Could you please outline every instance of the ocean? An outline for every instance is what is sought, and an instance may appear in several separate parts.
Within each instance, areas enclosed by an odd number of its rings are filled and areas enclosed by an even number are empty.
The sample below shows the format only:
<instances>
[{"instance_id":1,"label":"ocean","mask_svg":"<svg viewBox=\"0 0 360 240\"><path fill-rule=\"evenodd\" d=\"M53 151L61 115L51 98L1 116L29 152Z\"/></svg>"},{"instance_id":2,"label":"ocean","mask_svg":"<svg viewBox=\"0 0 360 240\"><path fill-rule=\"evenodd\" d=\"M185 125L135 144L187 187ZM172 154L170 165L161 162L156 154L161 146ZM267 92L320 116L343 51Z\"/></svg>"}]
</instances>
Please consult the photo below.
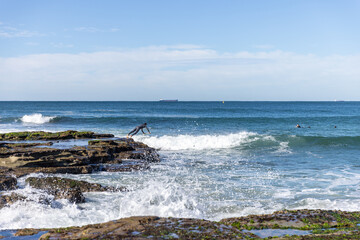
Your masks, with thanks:
<instances>
[{"instance_id":1,"label":"ocean","mask_svg":"<svg viewBox=\"0 0 360 240\"><path fill-rule=\"evenodd\" d=\"M63 227L96 223L132 216L154 215L164 217L186 217L219 220L223 218L268 213L284 209L335 209L354 211L360 210L360 102L178 102L0 102L0 132L43 130L43 131L88 130L100 133L111 133L118 137L123 137L137 125L147 122L152 135L144 135L140 132L133 138L157 149L161 157L161 162L152 164L149 170L120 173L104 172L82 175L58 174L58 176L98 183L110 186L126 186L130 192L118 192L84 193L87 203L73 204L63 200L55 200L49 204L43 204L38 201L43 193L26 185L24 176L18 180L19 189L14 191L27 196L35 201L21 201L0 210L0 229ZM71 141L64 143L68 146L81 145L85 141ZM40 176L45 174L33 174L31 176ZM303 128L295 128L298 123Z\"/></svg>"}]
</instances>

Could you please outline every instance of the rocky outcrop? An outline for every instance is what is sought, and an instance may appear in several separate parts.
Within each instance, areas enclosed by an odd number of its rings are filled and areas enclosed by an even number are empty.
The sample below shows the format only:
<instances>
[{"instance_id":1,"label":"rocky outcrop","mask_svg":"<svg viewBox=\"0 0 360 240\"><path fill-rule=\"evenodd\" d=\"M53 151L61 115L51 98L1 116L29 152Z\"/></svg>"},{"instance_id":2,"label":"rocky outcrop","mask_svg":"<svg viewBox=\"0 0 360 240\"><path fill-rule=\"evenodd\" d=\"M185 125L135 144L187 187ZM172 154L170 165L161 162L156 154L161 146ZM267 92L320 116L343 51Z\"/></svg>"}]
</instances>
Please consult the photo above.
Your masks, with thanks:
<instances>
[{"instance_id":1,"label":"rocky outcrop","mask_svg":"<svg viewBox=\"0 0 360 240\"><path fill-rule=\"evenodd\" d=\"M221 222L235 226L239 228L250 229L279 228L289 228L305 230L320 229L324 229L332 227L355 227L360 221L360 212L349 212L333 210L308 210L286 210L274 212L273 214L259 215L251 215L244 217L223 219Z\"/></svg>"},{"instance_id":2,"label":"rocky outcrop","mask_svg":"<svg viewBox=\"0 0 360 240\"><path fill-rule=\"evenodd\" d=\"M113 191L111 192L120 191L126 191L126 187L121 187L119 188L103 186L99 184L95 183L91 183L84 181L80 181L66 178L54 177L44 177L42 178L30 177L26 179L26 181L30 186L34 188L46 190L51 189L61 189L78 188L83 192L94 192Z\"/></svg>"},{"instance_id":3,"label":"rocky outcrop","mask_svg":"<svg viewBox=\"0 0 360 240\"><path fill-rule=\"evenodd\" d=\"M0 191L3 191L16 189L17 181L17 179L11 176L4 175L0 175Z\"/></svg>"},{"instance_id":4,"label":"rocky outcrop","mask_svg":"<svg viewBox=\"0 0 360 240\"><path fill-rule=\"evenodd\" d=\"M25 229L17 231L14 236L35 236L40 239L260 239L259 235L262 231L266 233L270 233L266 239L314 239L330 239L334 240L347 239L360 239L360 233L358 225L360 221L360 212L331 211L323 210L285 210L276 212L272 214L260 215L253 215L245 217L224 219L219 222L199 219L181 218L141 217L131 217L99 224L95 224L79 227L74 227L50 229ZM304 235L296 235L292 234L291 230L304 228L308 231L304 231ZM289 233L278 236L271 233L281 233L281 231ZM293 222L305 223L303 224L294 224ZM292 233L299 233L301 231L298 230Z\"/></svg>"},{"instance_id":5,"label":"rocky outcrop","mask_svg":"<svg viewBox=\"0 0 360 240\"><path fill-rule=\"evenodd\" d=\"M110 138L115 136L111 134L98 134L90 131L82 132L81 132L70 130L62 132L54 132L56 133L40 131L32 132L15 132L0 134L0 141L9 141L17 140L15 141L30 140L57 140L76 139L80 139L101 138Z\"/></svg>"},{"instance_id":6,"label":"rocky outcrop","mask_svg":"<svg viewBox=\"0 0 360 240\"><path fill-rule=\"evenodd\" d=\"M62 149L47 147L41 147L46 143L0 143L0 174L12 172L13 175L20 176L35 172L52 173L70 173L74 174L89 173L96 171L129 171L149 168L147 163L159 161L159 156L155 150L142 143L136 142L131 139L119 139L115 140L93 140L89 142L87 147L74 147L67 149Z\"/></svg>"},{"instance_id":7,"label":"rocky outcrop","mask_svg":"<svg viewBox=\"0 0 360 240\"><path fill-rule=\"evenodd\" d=\"M7 205L10 205L16 202L17 201L23 200L27 199L25 197L15 193L12 193L8 195L0 195L0 209Z\"/></svg>"},{"instance_id":8,"label":"rocky outcrop","mask_svg":"<svg viewBox=\"0 0 360 240\"><path fill-rule=\"evenodd\" d=\"M41 140L41 142L0 142L0 191L16 190L17 181L16 177L20 177L32 173L61 174L88 174L97 171L115 171L119 172L140 170L149 168L149 163L159 161L159 156L155 150L140 142L136 142L132 139L113 139L91 140L88 142L88 146L76 147L65 149L53 148L53 143L47 140L56 140L88 138L96 138L115 137L110 134L96 134L93 132L78 132L69 130L65 132L52 133L46 132L23 132L0 134L0 141L21 140ZM63 178L51 177L38 178L30 177L25 181L30 185L35 188L41 189L54 196L56 199L63 198L75 203L81 203L85 201L83 192L96 191L126 191L125 187L117 188L105 187L95 183L90 183ZM12 195L2 195L0 207L10 204L15 201L24 199L11 194Z\"/></svg>"},{"instance_id":9,"label":"rocky outcrop","mask_svg":"<svg viewBox=\"0 0 360 240\"><path fill-rule=\"evenodd\" d=\"M247 237L256 236L250 233L244 233L235 228L210 221L197 219L173 218L147 217L131 217L100 224L89 225L81 227L75 227L55 229L47 229L48 232L42 235L39 239L150 239L241 239ZM22 231L17 232L15 236L22 236L32 234L36 234L42 230L27 229Z\"/></svg>"},{"instance_id":10,"label":"rocky outcrop","mask_svg":"<svg viewBox=\"0 0 360 240\"><path fill-rule=\"evenodd\" d=\"M77 203L81 203L85 202L85 197L83 196L83 192L88 192L119 191L126 191L128 190L124 187L117 188L113 187L106 187L96 183L91 183L84 181L79 181L71 179L56 177L46 177L42 178L30 177L26 179L26 183L30 185L31 187L44 190L49 194L53 195L57 199L66 199L72 202Z\"/></svg>"}]
</instances>

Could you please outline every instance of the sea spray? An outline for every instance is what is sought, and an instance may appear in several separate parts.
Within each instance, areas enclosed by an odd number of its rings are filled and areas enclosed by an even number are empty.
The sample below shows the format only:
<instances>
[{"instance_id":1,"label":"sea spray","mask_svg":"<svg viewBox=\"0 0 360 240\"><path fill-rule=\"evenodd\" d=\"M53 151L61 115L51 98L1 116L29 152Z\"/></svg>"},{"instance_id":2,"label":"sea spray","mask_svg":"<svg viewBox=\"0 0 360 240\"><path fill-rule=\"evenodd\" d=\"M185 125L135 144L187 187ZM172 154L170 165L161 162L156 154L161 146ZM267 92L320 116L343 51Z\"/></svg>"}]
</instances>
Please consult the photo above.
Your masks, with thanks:
<instances>
[{"instance_id":1,"label":"sea spray","mask_svg":"<svg viewBox=\"0 0 360 240\"><path fill-rule=\"evenodd\" d=\"M182 135L170 136L166 135L158 137L145 137L137 136L134 138L147 144L155 148L163 150L186 150L190 149L194 150L215 149L228 148L232 148L258 139L256 133L248 132L240 132L238 133L222 135Z\"/></svg>"},{"instance_id":2,"label":"sea spray","mask_svg":"<svg viewBox=\"0 0 360 240\"><path fill-rule=\"evenodd\" d=\"M54 119L56 117L54 116L43 116L43 115L39 113L35 113L30 115L25 115L20 119L23 123L34 124L42 124L47 123Z\"/></svg>"}]
</instances>

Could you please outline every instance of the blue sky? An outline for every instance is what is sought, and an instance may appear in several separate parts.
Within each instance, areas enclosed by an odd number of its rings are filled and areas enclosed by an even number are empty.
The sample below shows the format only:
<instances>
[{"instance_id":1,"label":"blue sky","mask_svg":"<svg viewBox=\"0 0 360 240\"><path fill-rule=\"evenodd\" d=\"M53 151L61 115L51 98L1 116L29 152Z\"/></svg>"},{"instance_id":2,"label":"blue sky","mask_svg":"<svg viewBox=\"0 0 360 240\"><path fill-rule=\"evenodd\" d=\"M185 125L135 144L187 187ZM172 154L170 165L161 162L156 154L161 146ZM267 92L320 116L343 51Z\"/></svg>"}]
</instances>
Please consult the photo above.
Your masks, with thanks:
<instances>
[{"instance_id":1,"label":"blue sky","mask_svg":"<svg viewBox=\"0 0 360 240\"><path fill-rule=\"evenodd\" d=\"M183 100L360 100L360 43L360 1L309 0L305 1L258 0L238 1L136 1L52 1L0 0L0 100L157 100L161 98L176 98Z\"/></svg>"}]
</instances>

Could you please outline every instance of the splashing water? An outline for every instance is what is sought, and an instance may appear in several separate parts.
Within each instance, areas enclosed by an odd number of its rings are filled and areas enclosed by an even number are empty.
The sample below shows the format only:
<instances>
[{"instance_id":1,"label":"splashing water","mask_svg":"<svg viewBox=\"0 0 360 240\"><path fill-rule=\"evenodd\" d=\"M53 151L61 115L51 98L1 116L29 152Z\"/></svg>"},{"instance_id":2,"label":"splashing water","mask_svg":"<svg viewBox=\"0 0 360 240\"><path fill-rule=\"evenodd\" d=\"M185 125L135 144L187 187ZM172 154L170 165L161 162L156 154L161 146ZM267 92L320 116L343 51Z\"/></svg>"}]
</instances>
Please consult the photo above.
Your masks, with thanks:
<instances>
[{"instance_id":1,"label":"splashing water","mask_svg":"<svg viewBox=\"0 0 360 240\"><path fill-rule=\"evenodd\" d=\"M43 115L39 113L35 113L35 114L28 115L24 115L20 120L24 123L41 124L47 123L57 117L51 116L43 116Z\"/></svg>"}]
</instances>

